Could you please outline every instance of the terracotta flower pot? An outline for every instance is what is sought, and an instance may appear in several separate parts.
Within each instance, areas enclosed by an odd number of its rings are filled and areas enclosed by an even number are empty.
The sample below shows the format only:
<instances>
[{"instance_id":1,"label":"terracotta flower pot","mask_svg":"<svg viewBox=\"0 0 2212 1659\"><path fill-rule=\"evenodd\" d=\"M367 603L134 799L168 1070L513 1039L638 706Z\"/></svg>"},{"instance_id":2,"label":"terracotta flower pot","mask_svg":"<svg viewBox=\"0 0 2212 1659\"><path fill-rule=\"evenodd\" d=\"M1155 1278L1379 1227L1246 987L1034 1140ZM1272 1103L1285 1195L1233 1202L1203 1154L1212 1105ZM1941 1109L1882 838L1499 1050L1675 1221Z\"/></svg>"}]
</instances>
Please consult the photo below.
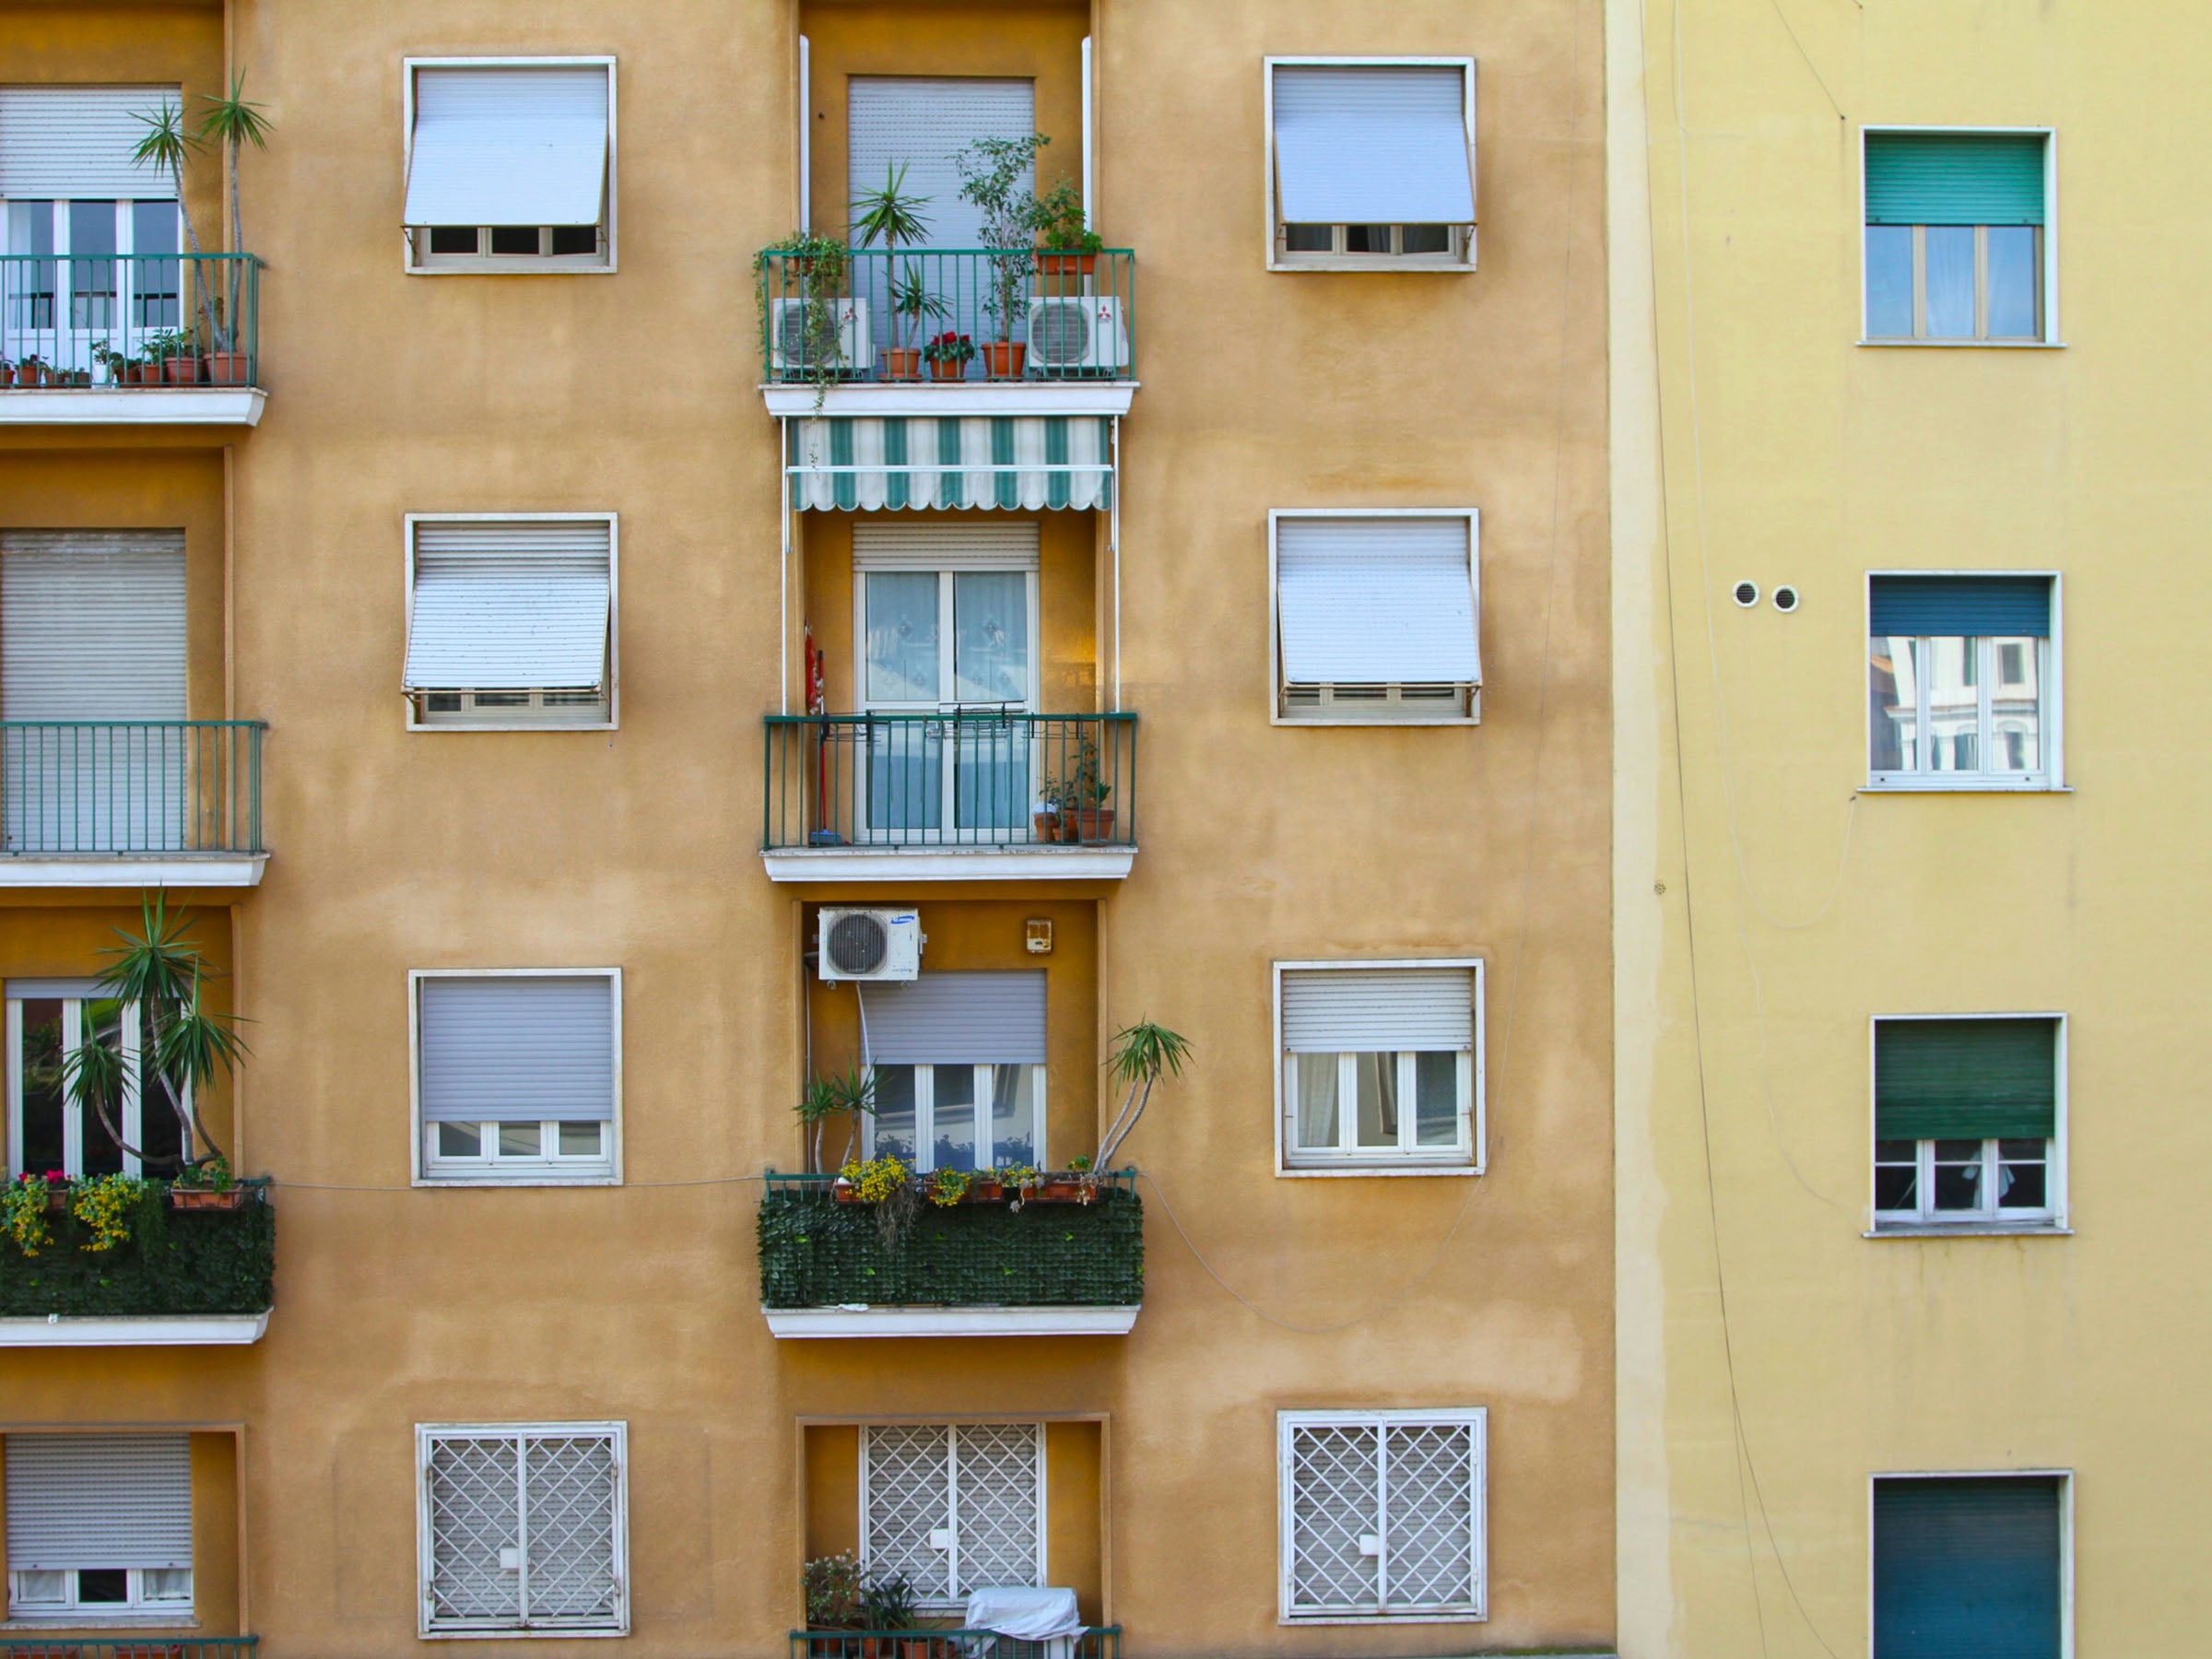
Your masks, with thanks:
<instances>
[{"instance_id":1,"label":"terracotta flower pot","mask_svg":"<svg viewBox=\"0 0 2212 1659\"><path fill-rule=\"evenodd\" d=\"M15 371L15 383L22 388L47 385L50 372L44 366L18 365Z\"/></svg>"},{"instance_id":2,"label":"terracotta flower pot","mask_svg":"<svg viewBox=\"0 0 2212 1659\"><path fill-rule=\"evenodd\" d=\"M169 1191L169 1203L173 1211L235 1211L243 1207L248 1196L247 1189L237 1187L222 1190L172 1186Z\"/></svg>"},{"instance_id":3,"label":"terracotta flower pot","mask_svg":"<svg viewBox=\"0 0 2212 1659\"><path fill-rule=\"evenodd\" d=\"M997 1180L978 1177L970 1185L963 1196L963 1203L997 1203L1004 1201L1005 1192L1003 1182Z\"/></svg>"},{"instance_id":4,"label":"terracotta flower pot","mask_svg":"<svg viewBox=\"0 0 2212 1659\"><path fill-rule=\"evenodd\" d=\"M1089 276L1095 270L1099 256L1095 253L1053 253L1036 255L1036 268L1040 275L1057 277L1075 276Z\"/></svg>"},{"instance_id":5,"label":"terracotta flower pot","mask_svg":"<svg viewBox=\"0 0 2212 1659\"><path fill-rule=\"evenodd\" d=\"M934 1659L934 1652L936 1645L932 1640L925 1638L910 1638L900 1641L900 1659Z\"/></svg>"},{"instance_id":6,"label":"terracotta flower pot","mask_svg":"<svg viewBox=\"0 0 2212 1659\"><path fill-rule=\"evenodd\" d=\"M879 375L886 381L912 382L921 378L921 349L912 347L884 347L879 354Z\"/></svg>"},{"instance_id":7,"label":"terracotta flower pot","mask_svg":"<svg viewBox=\"0 0 2212 1659\"><path fill-rule=\"evenodd\" d=\"M835 1202L841 1204L860 1204L862 1200L857 1186L841 1178L833 1183L831 1191Z\"/></svg>"},{"instance_id":8,"label":"terracotta flower pot","mask_svg":"<svg viewBox=\"0 0 2212 1659\"><path fill-rule=\"evenodd\" d=\"M930 379L939 382L958 382L966 378L966 361L956 359L934 359L929 362Z\"/></svg>"},{"instance_id":9,"label":"terracotta flower pot","mask_svg":"<svg viewBox=\"0 0 2212 1659\"><path fill-rule=\"evenodd\" d=\"M1110 841L1113 836L1116 814L1112 808L1093 807L1069 809L1063 830L1063 840L1088 842Z\"/></svg>"},{"instance_id":10,"label":"terracotta flower pot","mask_svg":"<svg viewBox=\"0 0 2212 1659\"><path fill-rule=\"evenodd\" d=\"M1089 1183L1081 1176L1074 1173L1051 1173L1041 1175L1025 1192L1026 1201L1035 1203L1083 1203L1088 1201Z\"/></svg>"},{"instance_id":11,"label":"terracotta flower pot","mask_svg":"<svg viewBox=\"0 0 2212 1659\"><path fill-rule=\"evenodd\" d=\"M252 384L247 353L237 351L218 351L211 353L204 359L207 367L207 380L217 385L243 386Z\"/></svg>"},{"instance_id":12,"label":"terracotta flower pot","mask_svg":"<svg viewBox=\"0 0 2212 1659\"><path fill-rule=\"evenodd\" d=\"M173 385L198 383L202 374L203 359L196 356L165 358L161 365L162 377L166 383Z\"/></svg>"},{"instance_id":13,"label":"terracotta flower pot","mask_svg":"<svg viewBox=\"0 0 2212 1659\"><path fill-rule=\"evenodd\" d=\"M988 377L994 380L1016 380L1021 378L1025 371L1027 347L1026 342L1002 342L988 343L983 347Z\"/></svg>"},{"instance_id":14,"label":"terracotta flower pot","mask_svg":"<svg viewBox=\"0 0 2212 1659\"><path fill-rule=\"evenodd\" d=\"M1041 843L1050 843L1057 841L1059 830L1059 818L1056 810L1049 809L1032 813L1033 841Z\"/></svg>"},{"instance_id":15,"label":"terracotta flower pot","mask_svg":"<svg viewBox=\"0 0 2212 1659\"><path fill-rule=\"evenodd\" d=\"M135 385L157 384L160 382L162 372L160 365L157 363L135 362L127 366L127 383Z\"/></svg>"}]
</instances>

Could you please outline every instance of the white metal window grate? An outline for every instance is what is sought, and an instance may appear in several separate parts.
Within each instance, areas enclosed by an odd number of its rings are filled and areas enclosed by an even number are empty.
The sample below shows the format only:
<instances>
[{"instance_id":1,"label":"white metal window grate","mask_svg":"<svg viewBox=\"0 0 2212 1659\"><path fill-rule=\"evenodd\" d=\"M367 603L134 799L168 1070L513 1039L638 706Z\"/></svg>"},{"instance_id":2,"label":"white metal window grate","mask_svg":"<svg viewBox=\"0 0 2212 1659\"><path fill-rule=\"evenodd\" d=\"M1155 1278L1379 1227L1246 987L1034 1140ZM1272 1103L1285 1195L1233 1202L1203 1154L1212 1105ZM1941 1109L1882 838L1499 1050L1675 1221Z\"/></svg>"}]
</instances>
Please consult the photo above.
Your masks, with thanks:
<instances>
[{"instance_id":1,"label":"white metal window grate","mask_svg":"<svg viewBox=\"0 0 2212 1659\"><path fill-rule=\"evenodd\" d=\"M419 1431L422 1481L424 1633L511 1630L621 1631L628 1628L624 1567L623 1430L620 1425L563 1426L531 1429L425 1429Z\"/></svg>"},{"instance_id":2,"label":"white metal window grate","mask_svg":"<svg viewBox=\"0 0 2212 1659\"><path fill-rule=\"evenodd\" d=\"M923 1606L933 1610L959 1606L970 1591L980 1586L1037 1585L1044 1581L1043 1426L1037 1423L872 1426L865 1430L861 1495L864 1560L872 1570L906 1574Z\"/></svg>"},{"instance_id":3,"label":"white metal window grate","mask_svg":"<svg viewBox=\"0 0 2212 1659\"><path fill-rule=\"evenodd\" d=\"M1283 1545L1283 1616L1286 1619L1484 1616L1482 1513L1484 1413L1453 1413L1282 1414Z\"/></svg>"}]
</instances>

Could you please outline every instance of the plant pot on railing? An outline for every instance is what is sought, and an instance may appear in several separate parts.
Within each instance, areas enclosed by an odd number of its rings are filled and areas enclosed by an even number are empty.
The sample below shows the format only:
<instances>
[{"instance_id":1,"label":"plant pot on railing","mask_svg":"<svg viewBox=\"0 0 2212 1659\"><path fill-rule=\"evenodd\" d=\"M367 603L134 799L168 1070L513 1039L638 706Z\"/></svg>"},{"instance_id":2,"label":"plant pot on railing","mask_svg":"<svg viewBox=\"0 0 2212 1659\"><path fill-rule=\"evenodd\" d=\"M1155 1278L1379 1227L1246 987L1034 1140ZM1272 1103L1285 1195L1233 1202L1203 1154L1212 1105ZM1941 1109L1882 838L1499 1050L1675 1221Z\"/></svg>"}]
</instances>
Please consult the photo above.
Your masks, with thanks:
<instances>
[{"instance_id":1,"label":"plant pot on railing","mask_svg":"<svg viewBox=\"0 0 2212 1659\"><path fill-rule=\"evenodd\" d=\"M210 1211L228 1212L241 1210L249 1200L250 1188L234 1184L196 1184L183 1181L172 1182L168 1190L168 1198L171 1208L176 1211Z\"/></svg>"},{"instance_id":2,"label":"plant pot on railing","mask_svg":"<svg viewBox=\"0 0 2212 1659\"><path fill-rule=\"evenodd\" d=\"M246 386L252 383L249 356L243 351L218 351L209 353L204 360L206 366L206 378L212 384L229 386Z\"/></svg>"},{"instance_id":3,"label":"plant pot on railing","mask_svg":"<svg viewBox=\"0 0 2212 1659\"><path fill-rule=\"evenodd\" d=\"M1041 253L1034 257L1038 274L1047 277L1090 276L1095 271L1099 256L1096 253Z\"/></svg>"},{"instance_id":4,"label":"plant pot on railing","mask_svg":"<svg viewBox=\"0 0 2212 1659\"><path fill-rule=\"evenodd\" d=\"M203 360L199 356L178 356L164 359L161 365L163 381L170 385L198 384L202 377Z\"/></svg>"},{"instance_id":5,"label":"plant pot on railing","mask_svg":"<svg viewBox=\"0 0 2212 1659\"><path fill-rule=\"evenodd\" d=\"M986 344L982 348L988 378L994 380L1019 380L1025 372L1027 346L1024 342L999 341Z\"/></svg>"},{"instance_id":6,"label":"plant pot on railing","mask_svg":"<svg viewBox=\"0 0 2212 1659\"><path fill-rule=\"evenodd\" d=\"M1057 806L1041 806L1032 812L1033 840L1041 843L1054 843L1060 836L1060 819Z\"/></svg>"},{"instance_id":7,"label":"plant pot on railing","mask_svg":"<svg viewBox=\"0 0 2212 1659\"><path fill-rule=\"evenodd\" d=\"M884 381L912 382L921 379L923 357L919 347L885 347L879 351L879 374Z\"/></svg>"},{"instance_id":8,"label":"plant pot on railing","mask_svg":"<svg viewBox=\"0 0 2212 1659\"><path fill-rule=\"evenodd\" d=\"M1074 842L1105 842L1113 840L1116 813L1113 808L1095 807L1065 808L1061 835L1063 841Z\"/></svg>"},{"instance_id":9,"label":"plant pot on railing","mask_svg":"<svg viewBox=\"0 0 2212 1659\"><path fill-rule=\"evenodd\" d=\"M149 385L161 383L162 372L159 364L140 361L126 365L126 383L134 385Z\"/></svg>"}]
</instances>

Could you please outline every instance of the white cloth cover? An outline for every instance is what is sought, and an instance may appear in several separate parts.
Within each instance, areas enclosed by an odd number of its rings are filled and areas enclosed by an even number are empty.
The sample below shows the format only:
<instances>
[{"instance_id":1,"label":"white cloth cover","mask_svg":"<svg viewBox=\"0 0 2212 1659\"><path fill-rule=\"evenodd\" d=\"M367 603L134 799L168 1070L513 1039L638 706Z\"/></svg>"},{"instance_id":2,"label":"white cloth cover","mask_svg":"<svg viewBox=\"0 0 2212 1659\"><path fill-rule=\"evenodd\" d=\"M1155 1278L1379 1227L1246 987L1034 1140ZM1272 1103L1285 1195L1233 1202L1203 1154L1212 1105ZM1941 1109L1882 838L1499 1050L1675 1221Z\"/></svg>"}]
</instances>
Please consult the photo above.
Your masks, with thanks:
<instances>
[{"instance_id":1,"label":"white cloth cover","mask_svg":"<svg viewBox=\"0 0 2212 1659\"><path fill-rule=\"evenodd\" d=\"M1079 1617L1075 1591L1070 1589L1044 1586L979 1587L970 1592L963 1622L967 1629L985 1630L1019 1641L1042 1641L1078 1635L1086 1629Z\"/></svg>"}]
</instances>

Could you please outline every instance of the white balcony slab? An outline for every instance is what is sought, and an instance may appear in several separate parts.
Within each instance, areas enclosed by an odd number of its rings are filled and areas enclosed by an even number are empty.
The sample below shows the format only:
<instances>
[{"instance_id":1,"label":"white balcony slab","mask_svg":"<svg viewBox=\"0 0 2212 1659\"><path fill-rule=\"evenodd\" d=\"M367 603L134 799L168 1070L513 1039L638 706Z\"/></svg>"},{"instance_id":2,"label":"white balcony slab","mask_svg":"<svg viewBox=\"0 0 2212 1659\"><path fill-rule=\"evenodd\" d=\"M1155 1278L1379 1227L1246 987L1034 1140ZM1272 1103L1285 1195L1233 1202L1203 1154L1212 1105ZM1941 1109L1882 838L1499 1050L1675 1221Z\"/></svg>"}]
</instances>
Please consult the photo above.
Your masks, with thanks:
<instances>
[{"instance_id":1,"label":"white balcony slab","mask_svg":"<svg viewBox=\"0 0 2212 1659\"><path fill-rule=\"evenodd\" d=\"M862 1305L801 1309L762 1309L772 1335L781 1339L922 1337L1025 1337L1060 1335L1125 1335L1131 1331L1140 1310L1137 1306L947 1307Z\"/></svg>"},{"instance_id":2,"label":"white balcony slab","mask_svg":"<svg viewBox=\"0 0 2212 1659\"><path fill-rule=\"evenodd\" d=\"M0 1316L0 1348L112 1347L234 1346L255 1343L265 1335L270 1315L267 1311L250 1314L97 1316Z\"/></svg>"},{"instance_id":3,"label":"white balcony slab","mask_svg":"<svg viewBox=\"0 0 2212 1659\"><path fill-rule=\"evenodd\" d=\"M831 386L820 392L810 383L768 384L761 387L769 414L783 418L909 416L1121 416L1128 413L1138 383L1135 382L867 382Z\"/></svg>"},{"instance_id":4,"label":"white balcony slab","mask_svg":"<svg viewBox=\"0 0 2212 1659\"><path fill-rule=\"evenodd\" d=\"M1103 845L1093 847L931 847L905 849L863 846L775 849L762 853L767 874L775 882L900 882L1088 880L1123 880L1131 874L1137 848L1125 845Z\"/></svg>"},{"instance_id":5,"label":"white balcony slab","mask_svg":"<svg viewBox=\"0 0 2212 1659\"><path fill-rule=\"evenodd\" d=\"M113 426L124 425L257 426L268 394L258 387L13 388L0 391L0 425Z\"/></svg>"},{"instance_id":6,"label":"white balcony slab","mask_svg":"<svg viewBox=\"0 0 2212 1659\"><path fill-rule=\"evenodd\" d=\"M0 888L152 887L208 888L254 887L261 884L268 854L103 853L52 854L35 853L0 854Z\"/></svg>"}]
</instances>

